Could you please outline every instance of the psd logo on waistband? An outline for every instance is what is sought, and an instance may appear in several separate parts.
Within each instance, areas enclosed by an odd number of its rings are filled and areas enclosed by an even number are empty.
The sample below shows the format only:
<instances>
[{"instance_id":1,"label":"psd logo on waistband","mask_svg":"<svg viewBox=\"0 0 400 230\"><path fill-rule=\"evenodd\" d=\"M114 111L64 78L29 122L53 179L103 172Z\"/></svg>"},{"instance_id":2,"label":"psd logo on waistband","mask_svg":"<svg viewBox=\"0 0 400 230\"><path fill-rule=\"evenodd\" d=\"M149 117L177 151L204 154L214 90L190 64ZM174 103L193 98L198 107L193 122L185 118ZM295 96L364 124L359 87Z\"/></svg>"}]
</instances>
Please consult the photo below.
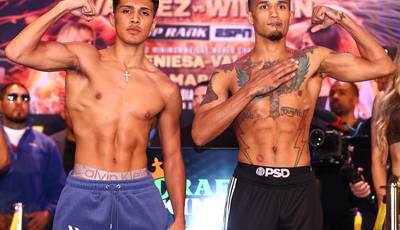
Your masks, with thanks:
<instances>
[{"instance_id":1,"label":"psd logo on waistband","mask_svg":"<svg viewBox=\"0 0 400 230\"><path fill-rule=\"evenodd\" d=\"M269 177L271 176L275 178L286 178L290 176L290 172L289 169L276 169L270 168L258 167L256 171L256 173L258 176L262 176Z\"/></svg>"}]
</instances>

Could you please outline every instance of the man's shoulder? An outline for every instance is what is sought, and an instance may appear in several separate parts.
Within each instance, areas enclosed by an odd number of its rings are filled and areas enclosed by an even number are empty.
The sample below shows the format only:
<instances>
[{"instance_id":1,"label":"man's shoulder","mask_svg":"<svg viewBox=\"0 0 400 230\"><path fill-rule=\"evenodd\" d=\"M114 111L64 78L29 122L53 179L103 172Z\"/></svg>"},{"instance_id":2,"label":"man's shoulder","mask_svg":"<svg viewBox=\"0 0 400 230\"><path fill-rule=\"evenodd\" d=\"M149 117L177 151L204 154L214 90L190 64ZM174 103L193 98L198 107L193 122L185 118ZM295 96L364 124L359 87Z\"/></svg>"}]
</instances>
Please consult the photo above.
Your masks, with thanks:
<instances>
[{"instance_id":1,"label":"man's shoulder","mask_svg":"<svg viewBox=\"0 0 400 230\"><path fill-rule=\"evenodd\" d=\"M321 46L309 46L298 50L294 50L293 52L295 56L302 55L306 55L316 57L323 57L333 52L335 52L334 51L328 48Z\"/></svg>"},{"instance_id":2,"label":"man's shoulder","mask_svg":"<svg viewBox=\"0 0 400 230\"><path fill-rule=\"evenodd\" d=\"M41 142L39 143L42 144L47 147L52 146L56 146L54 140L47 135L41 132L35 130L31 128L32 135L35 137L35 141Z\"/></svg>"},{"instance_id":3,"label":"man's shoulder","mask_svg":"<svg viewBox=\"0 0 400 230\"><path fill-rule=\"evenodd\" d=\"M168 75L160 70L160 69L156 67L152 64L151 63L146 67L146 71L147 71L149 76L150 76L159 87L160 91L163 92L179 91L179 87L178 87L177 83L176 83L170 79Z\"/></svg>"},{"instance_id":4,"label":"man's shoulder","mask_svg":"<svg viewBox=\"0 0 400 230\"><path fill-rule=\"evenodd\" d=\"M80 51L89 51L98 52L102 50L99 50L93 45L83 42L78 42L74 41L72 42L62 43L65 45L69 48L74 49L80 49Z\"/></svg>"},{"instance_id":5,"label":"man's shoulder","mask_svg":"<svg viewBox=\"0 0 400 230\"><path fill-rule=\"evenodd\" d=\"M79 63L76 70L79 70L79 72L84 69L98 64L101 57L101 50L96 49L94 46L86 43L80 42L71 42L69 43L65 43L66 47L70 51L76 56Z\"/></svg>"},{"instance_id":6,"label":"man's shoulder","mask_svg":"<svg viewBox=\"0 0 400 230\"><path fill-rule=\"evenodd\" d=\"M88 55L99 55L101 51L102 50L99 50L94 46L93 45L82 42L69 42L67 43L63 43L68 49L74 53L79 57L80 56L84 57Z\"/></svg>"},{"instance_id":7,"label":"man's shoulder","mask_svg":"<svg viewBox=\"0 0 400 230\"><path fill-rule=\"evenodd\" d=\"M35 128L30 128L32 133L35 137L45 141L51 140L51 138L45 134L41 132L34 129Z\"/></svg>"},{"instance_id":8,"label":"man's shoulder","mask_svg":"<svg viewBox=\"0 0 400 230\"><path fill-rule=\"evenodd\" d=\"M167 79L165 81L161 86L160 89L161 94L165 95L167 97L165 98L170 98L171 95L178 95L180 91L179 88L178 84L169 79L167 75L166 77Z\"/></svg>"},{"instance_id":9,"label":"man's shoulder","mask_svg":"<svg viewBox=\"0 0 400 230\"><path fill-rule=\"evenodd\" d=\"M249 52L240 57L235 61L230 63L226 63L219 66L217 68L215 72L218 73L228 74L229 75L231 73L236 73L236 71L245 70L246 68L247 67L251 65L251 56L252 52Z\"/></svg>"},{"instance_id":10,"label":"man's shoulder","mask_svg":"<svg viewBox=\"0 0 400 230\"><path fill-rule=\"evenodd\" d=\"M319 70L319 69L326 58L330 55L335 53L336 52L328 48L320 46L310 46L302 49L296 50L291 50L289 51L293 54L291 56L299 60L300 62L300 66L304 67L304 69L309 68L311 71L313 77L315 73L318 73L318 76L323 76Z\"/></svg>"},{"instance_id":11,"label":"man's shoulder","mask_svg":"<svg viewBox=\"0 0 400 230\"><path fill-rule=\"evenodd\" d=\"M176 98L179 94L180 90L178 84L170 79L168 75L156 67L151 63L146 63L143 67L138 70L145 75L146 79L145 84L142 84L143 90L150 91L155 95L159 96L163 102L163 104L167 104L169 98Z\"/></svg>"}]
</instances>

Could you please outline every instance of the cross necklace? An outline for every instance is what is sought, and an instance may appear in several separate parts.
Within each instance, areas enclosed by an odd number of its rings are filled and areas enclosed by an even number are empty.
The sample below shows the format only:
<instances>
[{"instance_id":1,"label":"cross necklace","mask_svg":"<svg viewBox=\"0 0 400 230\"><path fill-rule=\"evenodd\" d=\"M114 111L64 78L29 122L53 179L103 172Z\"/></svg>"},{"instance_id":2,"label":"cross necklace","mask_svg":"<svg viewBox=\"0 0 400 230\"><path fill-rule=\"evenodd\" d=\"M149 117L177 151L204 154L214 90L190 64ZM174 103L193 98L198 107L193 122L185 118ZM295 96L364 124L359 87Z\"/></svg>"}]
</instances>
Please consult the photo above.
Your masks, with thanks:
<instances>
[{"instance_id":1,"label":"cross necklace","mask_svg":"<svg viewBox=\"0 0 400 230\"><path fill-rule=\"evenodd\" d=\"M130 74L127 69L126 69L124 73L124 78L126 83L128 83L130 75Z\"/></svg>"},{"instance_id":2,"label":"cross necklace","mask_svg":"<svg viewBox=\"0 0 400 230\"><path fill-rule=\"evenodd\" d=\"M125 69L123 74L125 82L128 83L129 81L130 76L131 76L128 70L128 68L124 63L119 61L115 56L116 55L112 54L113 59L118 62L118 63L123 65Z\"/></svg>"}]
</instances>

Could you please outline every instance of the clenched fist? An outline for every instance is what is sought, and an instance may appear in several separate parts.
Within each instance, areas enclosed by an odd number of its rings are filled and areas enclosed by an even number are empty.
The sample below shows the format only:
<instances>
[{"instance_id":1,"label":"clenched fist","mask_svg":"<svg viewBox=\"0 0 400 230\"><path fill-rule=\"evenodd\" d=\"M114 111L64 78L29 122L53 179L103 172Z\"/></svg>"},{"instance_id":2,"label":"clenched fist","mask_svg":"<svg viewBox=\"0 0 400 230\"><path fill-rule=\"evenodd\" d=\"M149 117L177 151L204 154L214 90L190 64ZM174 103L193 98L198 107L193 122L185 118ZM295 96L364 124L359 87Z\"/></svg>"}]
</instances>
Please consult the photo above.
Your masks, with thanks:
<instances>
[{"instance_id":1,"label":"clenched fist","mask_svg":"<svg viewBox=\"0 0 400 230\"><path fill-rule=\"evenodd\" d=\"M62 1L63 4L73 15L81 17L87 21L89 21L93 19L93 18L96 14L96 12L93 0L66 0Z\"/></svg>"},{"instance_id":2,"label":"clenched fist","mask_svg":"<svg viewBox=\"0 0 400 230\"><path fill-rule=\"evenodd\" d=\"M315 7L314 7L312 16L311 21L312 19L313 29L312 27L311 32L316 32L320 30L325 29L336 23L337 23L343 20L346 16L343 12L324 6L317 6Z\"/></svg>"}]
</instances>

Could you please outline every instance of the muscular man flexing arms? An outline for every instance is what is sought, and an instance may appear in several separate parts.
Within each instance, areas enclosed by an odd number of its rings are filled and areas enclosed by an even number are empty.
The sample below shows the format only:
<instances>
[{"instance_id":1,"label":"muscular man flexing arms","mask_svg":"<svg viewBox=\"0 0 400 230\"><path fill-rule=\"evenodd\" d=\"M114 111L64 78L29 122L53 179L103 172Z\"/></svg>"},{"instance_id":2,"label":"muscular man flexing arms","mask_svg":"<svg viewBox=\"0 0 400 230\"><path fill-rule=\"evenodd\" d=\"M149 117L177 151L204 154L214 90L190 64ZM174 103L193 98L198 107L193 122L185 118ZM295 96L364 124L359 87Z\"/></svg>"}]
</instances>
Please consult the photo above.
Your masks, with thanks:
<instances>
[{"instance_id":1,"label":"muscular man flexing arms","mask_svg":"<svg viewBox=\"0 0 400 230\"><path fill-rule=\"evenodd\" d=\"M337 23L352 36L358 45L361 57L345 54L336 53L325 47L314 47L301 50L292 50L286 47L285 39L292 14L289 0L249 0L249 21L254 26L256 41L254 49L234 63L217 68L211 79L206 97L195 116L192 133L195 144L203 145L217 136L234 121L236 125L236 135L240 146L237 166L230 185L226 205L225 228L230 229L264 229L266 225L274 229L285 227L292 229L321 229L320 205L313 175L310 171L310 156L308 148L310 122L312 118L324 73L343 81L362 81L390 75L395 71L396 67L374 38L357 25L344 13L331 8L321 6L314 8L312 19L314 25L313 32Z\"/></svg>"},{"instance_id":2,"label":"muscular man flexing arms","mask_svg":"<svg viewBox=\"0 0 400 230\"><path fill-rule=\"evenodd\" d=\"M92 0L64 0L24 29L6 48L6 56L16 62L42 71L66 70L68 74L66 85L66 100L76 137L76 156L74 172L69 177L65 188L61 196L56 213L54 225L56 229L78 228L83 229L108 229L119 226L125 229L167 229L168 216L158 191L146 169L147 165L146 151L150 129L158 121L164 157L164 166L166 181L175 215L175 221L170 229L184 229L184 219L185 176L180 144L180 134L179 119L181 111L181 99L178 87L144 57L144 42L155 27L156 22L155 17L158 5L158 0L114 0L112 22L116 30L116 43L109 48L100 51L88 44L80 42L63 43L53 42L40 42L41 38L50 25L67 13L72 12L89 20L96 14Z\"/></svg>"}]
</instances>

